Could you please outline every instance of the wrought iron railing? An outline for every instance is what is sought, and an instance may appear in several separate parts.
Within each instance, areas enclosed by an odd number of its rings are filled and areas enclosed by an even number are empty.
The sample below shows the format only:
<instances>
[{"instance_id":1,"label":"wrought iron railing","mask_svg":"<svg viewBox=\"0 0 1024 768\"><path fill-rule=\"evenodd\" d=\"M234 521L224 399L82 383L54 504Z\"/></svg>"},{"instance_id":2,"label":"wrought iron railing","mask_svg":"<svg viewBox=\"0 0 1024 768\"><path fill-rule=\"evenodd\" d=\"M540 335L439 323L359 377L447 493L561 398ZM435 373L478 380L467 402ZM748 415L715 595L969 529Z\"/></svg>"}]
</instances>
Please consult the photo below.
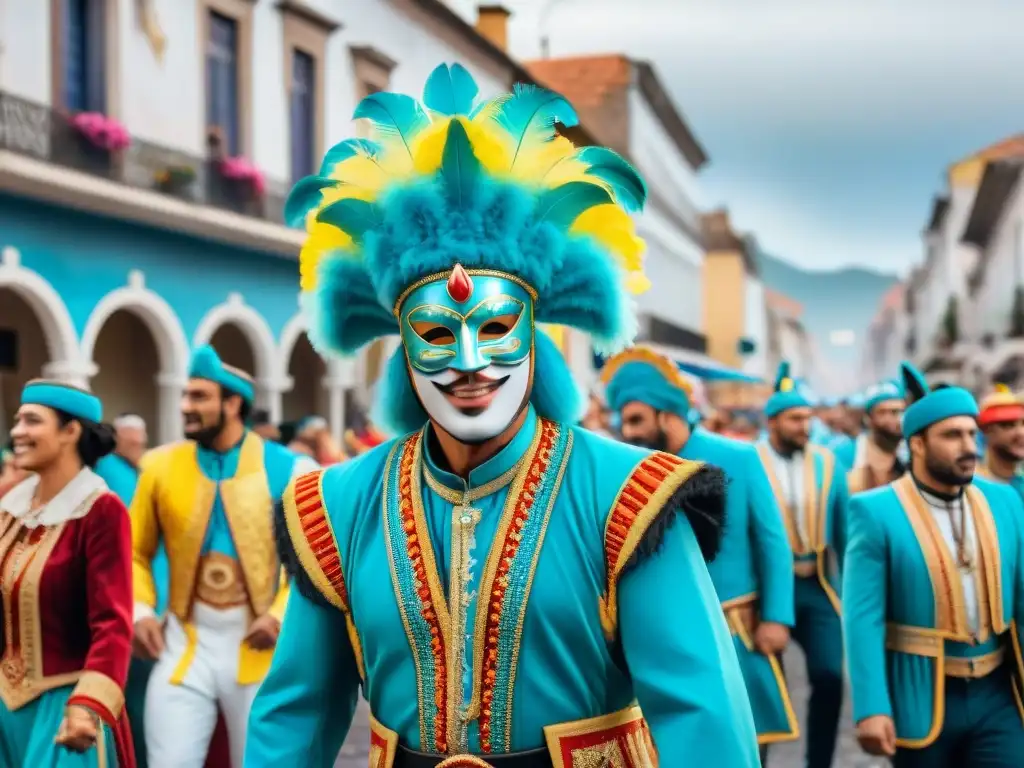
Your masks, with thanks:
<instances>
[{"instance_id":1,"label":"wrought iron railing","mask_svg":"<svg viewBox=\"0 0 1024 768\"><path fill-rule=\"evenodd\" d=\"M249 183L223 177L217 160L196 157L184 152L134 138L125 150L109 151L92 145L69 123L69 115L0 91L0 149L119 183L132 188L156 192L182 201L208 206L283 225L283 206L287 191L284 185L267 179L263 194L256 194Z\"/></svg>"}]
</instances>

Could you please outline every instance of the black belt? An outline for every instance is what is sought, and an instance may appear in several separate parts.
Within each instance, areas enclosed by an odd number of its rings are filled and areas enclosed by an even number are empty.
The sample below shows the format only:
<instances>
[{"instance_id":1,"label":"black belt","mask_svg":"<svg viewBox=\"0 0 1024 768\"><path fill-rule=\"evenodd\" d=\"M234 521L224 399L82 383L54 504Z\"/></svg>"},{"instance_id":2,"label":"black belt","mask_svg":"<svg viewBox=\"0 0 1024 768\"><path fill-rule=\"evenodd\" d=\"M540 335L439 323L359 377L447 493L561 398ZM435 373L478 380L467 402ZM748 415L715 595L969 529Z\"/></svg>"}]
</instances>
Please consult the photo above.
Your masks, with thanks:
<instances>
[{"instance_id":1,"label":"black belt","mask_svg":"<svg viewBox=\"0 0 1024 768\"><path fill-rule=\"evenodd\" d=\"M475 756L486 764L495 768L554 768L547 748L529 751L497 755L483 755ZM417 752L399 745L393 768L435 768L451 756L438 755Z\"/></svg>"}]
</instances>

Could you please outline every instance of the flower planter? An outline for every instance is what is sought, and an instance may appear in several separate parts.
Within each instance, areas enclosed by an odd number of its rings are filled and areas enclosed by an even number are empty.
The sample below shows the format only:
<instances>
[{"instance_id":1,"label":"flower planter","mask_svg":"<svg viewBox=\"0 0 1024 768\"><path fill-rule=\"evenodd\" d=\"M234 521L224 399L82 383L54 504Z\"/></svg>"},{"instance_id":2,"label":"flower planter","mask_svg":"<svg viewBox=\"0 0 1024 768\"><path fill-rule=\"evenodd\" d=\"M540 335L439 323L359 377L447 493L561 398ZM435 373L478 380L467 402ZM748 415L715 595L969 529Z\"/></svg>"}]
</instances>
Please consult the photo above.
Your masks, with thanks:
<instances>
[{"instance_id":1,"label":"flower planter","mask_svg":"<svg viewBox=\"0 0 1024 768\"><path fill-rule=\"evenodd\" d=\"M169 168L159 172L156 176L155 181L156 189L166 194L187 199L193 199L193 186L195 179L195 172L190 168L182 167L180 168Z\"/></svg>"},{"instance_id":2,"label":"flower planter","mask_svg":"<svg viewBox=\"0 0 1024 768\"><path fill-rule=\"evenodd\" d=\"M78 148L75 165L77 169L90 174L107 178L111 177L113 168L113 151L97 146L81 135L78 140Z\"/></svg>"}]
</instances>

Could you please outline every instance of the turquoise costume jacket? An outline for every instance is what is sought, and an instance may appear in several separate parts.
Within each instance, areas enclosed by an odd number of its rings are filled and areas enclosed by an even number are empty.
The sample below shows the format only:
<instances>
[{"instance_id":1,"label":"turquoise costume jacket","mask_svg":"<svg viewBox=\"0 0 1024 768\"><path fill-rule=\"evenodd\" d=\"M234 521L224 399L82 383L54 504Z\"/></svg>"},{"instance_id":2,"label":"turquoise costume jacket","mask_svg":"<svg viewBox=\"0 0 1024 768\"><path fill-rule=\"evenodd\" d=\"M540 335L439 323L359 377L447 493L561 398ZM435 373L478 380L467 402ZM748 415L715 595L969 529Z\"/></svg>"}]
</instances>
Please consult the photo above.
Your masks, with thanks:
<instances>
[{"instance_id":1,"label":"turquoise costume jacket","mask_svg":"<svg viewBox=\"0 0 1024 768\"><path fill-rule=\"evenodd\" d=\"M781 668L777 658L764 656L754 648L752 635L758 621L769 621L792 627L794 623L794 598L793 555L772 488L753 445L722 437L698 427L691 435L680 455L683 459L704 461L722 469L727 476L726 527L722 539L720 552L709 566L709 571L729 623L751 701L759 742L765 744L795 739L799 736L798 725Z\"/></svg>"},{"instance_id":2,"label":"turquoise costume jacket","mask_svg":"<svg viewBox=\"0 0 1024 768\"><path fill-rule=\"evenodd\" d=\"M1024 506L1011 489L978 478L966 491L981 556L975 570L981 617L979 632L973 634L967 622L960 570L913 478L908 473L891 485L857 495L851 500L844 584L844 633L852 688L854 721L877 715L893 716L900 748L927 748L943 730L946 670L951 660L987 657L1001 649L1015 673L1016 701L1021 704L1020 675L1023 670L1018 629L1024 617L1024 539L1022 533Z\"/></svg>"},{"instance_id":3,"label":"turquoise costume jacket","mask_svg":"<svg viewBox=\"0 0 1024 768\"><path fill-rule=\"evenodd\" d=\"M836 458L847 471L854 468L856 462L857 444L857 440L846 435L838 435L826 443L825 447L832 451Z\"/></svg>"},{"instance_id":4,"label":"turquoise costume jacket","mask_svg":"<svg viewBox=\"0 0 1024 768\"><path fill-rule=\"evenodd\" d=\"M430 428L378 447L353 460L298 479L284 501L282 557L293 562L294 586L271 669L252 708L245 763L248 768L286 765L331 766L351 723L360 685L371 706L374 754L401 744L433 754L496 754L541 748L560 749L572 738L556 725L599 717L639 704L663 765L715 764L724 768L754 768L759 764L753 720L732 641L704 561L717 547L723 479L719 471L663 453L652 454L573 427L539 419L531 408L523 428L503 450L470 473L468 485L436 464Z\"/></svg>"},{"instance_id":5,"label":"turquoise costume jacket","mask_svg":"<svg viewBox=\"0 0 1024 768\"><path fill-rule=\"evenodd\" d=\"M814 572L837 613L840 611L843 559L847 540L846 519L849 497L844 468L838 465L834 455L827 449L808 443L803 452L803 470L802 509L792 510L776 471L774 450L767 440L757 445L763 467L767 475L780 511L794 557L794 568L797 575L805 575L807 569ZM800 534L801 529L808 532L807 541Z\"/></svg>"}]
</instances>

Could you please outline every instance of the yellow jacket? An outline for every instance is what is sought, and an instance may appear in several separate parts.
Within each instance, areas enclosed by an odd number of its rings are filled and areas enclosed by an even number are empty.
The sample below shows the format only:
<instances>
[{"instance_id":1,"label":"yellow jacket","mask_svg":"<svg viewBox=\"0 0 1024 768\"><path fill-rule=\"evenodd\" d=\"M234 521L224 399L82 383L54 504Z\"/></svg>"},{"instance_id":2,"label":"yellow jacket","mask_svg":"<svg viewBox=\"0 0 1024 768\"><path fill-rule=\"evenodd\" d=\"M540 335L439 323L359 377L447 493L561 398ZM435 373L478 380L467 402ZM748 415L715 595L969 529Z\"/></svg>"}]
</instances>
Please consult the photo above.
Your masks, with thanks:
<instances>
[{"instance_id":1,"label":"yellow jacket","mask_svg":"<svg viewBox=\"0 0 1024 768\"><path fill-rule=\"evenodd\" d=\"M180 621L193 647L196 635L191 620L194 591L201 551L219 485L205 477L198 465L195 442L185 441L155 449L145 456L131 511L132 524L134 597L139 613L156 607L156 592L151 563L161 539L165 543L170 571L168 610ZM287 579L278 559L273 526L273 503L264 465L264 442L250 432L243 442L235 477L219 484L221 498L237 550L253 617L269 614L281 621L288 595ZM271 652L256 652L243 642L239 662L239 684L247 684L261 680L269 667ZM192 655L188 650L171 682L183 679Z\"/></svg>"}]
</instances>

